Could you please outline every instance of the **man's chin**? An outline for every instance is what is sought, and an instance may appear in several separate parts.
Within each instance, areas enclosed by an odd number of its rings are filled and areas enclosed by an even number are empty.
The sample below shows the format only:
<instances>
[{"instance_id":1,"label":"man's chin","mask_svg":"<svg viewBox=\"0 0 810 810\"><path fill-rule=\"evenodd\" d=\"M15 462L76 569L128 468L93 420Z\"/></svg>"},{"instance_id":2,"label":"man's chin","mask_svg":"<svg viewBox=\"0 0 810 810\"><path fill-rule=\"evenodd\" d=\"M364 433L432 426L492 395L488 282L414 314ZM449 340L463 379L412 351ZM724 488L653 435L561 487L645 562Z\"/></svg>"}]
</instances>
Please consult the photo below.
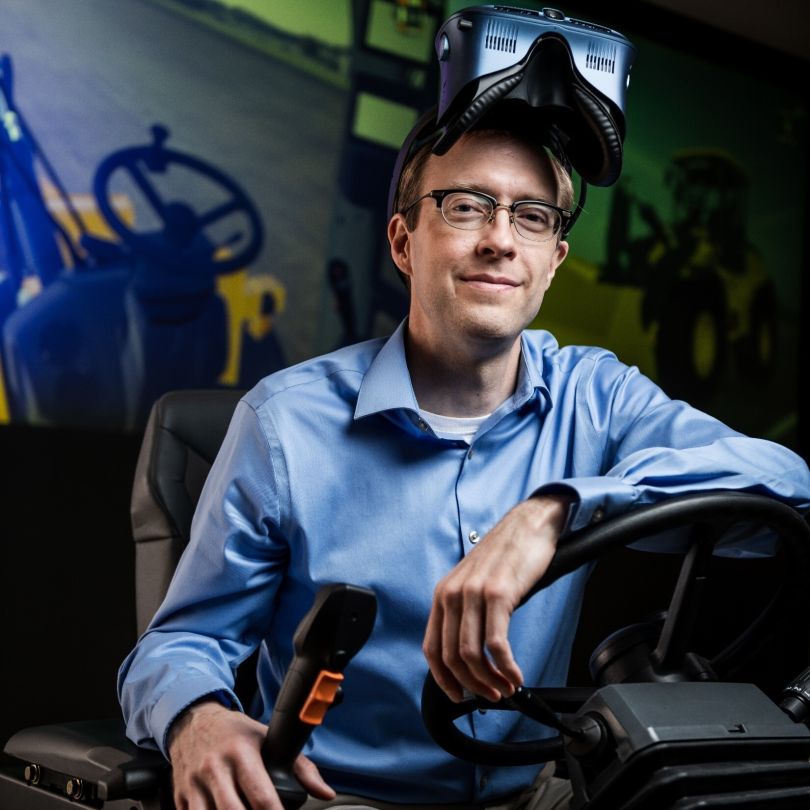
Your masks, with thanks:
<instances>
[{"instance_id":1,"label":"man's chin","mask_svg":"<svg viewBox=\"0 0 810 810\"><path fill-rule=\"evenodd\" d=\"M518 338L520 334L528 324L521 321L500 319L502 318L484 316L469 320L464 326L464 332L470 339L484 343L501 343L509 345Z\"/></svg>"},{"instance_id":2,"label":"man's chin","mask_svg":"<svg viewBox=\"0 0 810 810\"><path fill-rule=\"evenodd\" d=\"M481 307L470 313L465 325L470 335L481 339L499 340L516 339L522 331L530 325L536 316L536 312L520 314L513 311L505 312L496 307Z\"/></svg>"}]
</instances>

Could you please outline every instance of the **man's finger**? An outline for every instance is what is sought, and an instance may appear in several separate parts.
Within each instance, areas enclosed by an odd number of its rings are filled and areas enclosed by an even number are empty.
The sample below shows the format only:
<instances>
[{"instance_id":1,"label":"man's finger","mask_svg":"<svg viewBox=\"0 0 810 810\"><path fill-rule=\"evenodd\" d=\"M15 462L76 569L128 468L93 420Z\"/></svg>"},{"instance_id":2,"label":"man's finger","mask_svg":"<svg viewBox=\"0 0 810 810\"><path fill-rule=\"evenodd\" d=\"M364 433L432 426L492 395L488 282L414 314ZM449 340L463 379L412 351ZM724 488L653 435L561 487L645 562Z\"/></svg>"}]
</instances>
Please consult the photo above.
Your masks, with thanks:
<instances>
[{"instance_id":1,"label":"man's finger","mask_svg":"<svg viewBox=\"0 0 810 810\"><path fill-rule=\"evenodd\" d=\"M175 804L178 810L216 810L215 803L209 792L203 784L195 782L192 786L184 789L175 790Z\"/></svg>"},{"instance_id":2,"label":"man's finger","mask_svg":"<svg viewBox=\"0 0 810 810\"><path fill-rule=\"evenodd\" d=\"M464 600L458 627L458 637L457 642L459 651L460 665L454 673L459 681L471 692L493 701L498 701L504 691L509 691L509 683L493 666L486 653L484 645L484 634L485 620L482 614L486 609L486 604L478 591L472 591Z\"/></svg>"},{"instance_id":3,"label":"man's finger","mask_svg":"<svg viewBox=\"0 0 810 810\"><path fill-rule=\"evenodd\" d=\"M293 767L294 773L308 793L317 798L328 800L333 799L337 793L327 784L321 775L316 765L310 759L300 754L296 759Z\"/></svg>"},{"instance_id":4,"label":"man's finger","mask_svg":"<svg viewBox=\"0 0 810 810\"><path fill-rule=\"evenodd\" d=\"M246 806L252 810L283 810L283 805L261 758L257 756L238 760L236 767L236 777L239 788L244 797Z\"/></svg>"},{"instance_id":5,"label":"man's finger","mask_svg":"<svg viewBox=\"0 0 810 810\"><path fill-rule=\"evenodd\" d=\"M464 696L464 691L462 686L457 680L451 671L439 659L430 664L430 670L437 684L448 696L453 702L460 702Z\"/></svg>"},{"instance_id":6,"label":"man's finger","mask_svg":"<svg viewBox=\"0 0 810 810\"><path fill-rule=\"evenodd\" d=\"M266 810L260 805L253 806L244 802L237 791L233 780L218 780L209 786L211 792L212 802L211 806L219 810L244 810L253 807L257 810Z\"/></svg>"},{"instance_id":7,"label":"man's finger","mask_svg":"<svg viewBox=\"0 0 810 810\"><path fill-rule=\"evenodd\" d=\"M438 597L434 597L433 605L428 621L423 647L423 651L427 660L435 681L444 692L455 702L461 701L463 697L463 689L444 662L442 646L444 616L445 612Z\"/></svg>"},{"instance_id":8,"label":"man's finger","mask_svg":"<svg viewBox=\"0 0 810 810\"><path fill-rule=\"evenodd\" d=\"M509 693L511 689L509 682L494 667L488 657L484 645L484 632L486 603L482 596L480 587L467 587L460 598L451 601L444 613L442 633L442 646L443 660L460 686L475 694L493 701L498 701L503 693Z\"/></svg>"},{"instance_id":9,"label":"man's finger","mask_svg":"<svg viewBox=\"0 0 810 810\"><path fill-rule=\"evenodd\" d=\"M502 603L492 606L487 610L485 624L485 645L499 676L507 683L506 691L501 690L502 694L509 696L513 693L515 688L523 683L523 674L514 658L508 638L508 630L511 616L511 612Z\"/></svg>"}]
</instances>

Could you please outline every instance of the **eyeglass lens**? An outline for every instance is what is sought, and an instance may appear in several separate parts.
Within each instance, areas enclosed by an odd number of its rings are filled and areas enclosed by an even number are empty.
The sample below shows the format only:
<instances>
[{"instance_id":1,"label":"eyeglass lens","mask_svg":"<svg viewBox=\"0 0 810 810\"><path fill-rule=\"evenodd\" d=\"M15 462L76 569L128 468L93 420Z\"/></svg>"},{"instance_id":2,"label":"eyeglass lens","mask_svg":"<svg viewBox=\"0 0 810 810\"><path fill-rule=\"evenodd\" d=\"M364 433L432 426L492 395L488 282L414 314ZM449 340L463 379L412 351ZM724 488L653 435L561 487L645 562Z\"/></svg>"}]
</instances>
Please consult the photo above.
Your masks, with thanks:
<instances>
[{"instance_id":1,"label":"eyeglass lens","mask_svg":"<svg viewBox=\"0 0 810 810\"><path fill-rule=\"evenodd\" d=\"M470 192L461 191L446 195L442 201L441 208L442 214L446 222L453 227L470 230L481 228L492 219L495 208L491 200L486 197ZM529 239L538 241L550 238L560 227L560 215L556 210L539 202L527 201L515 205L512 220L518 233Z\"/></svg>"}]
</instances>

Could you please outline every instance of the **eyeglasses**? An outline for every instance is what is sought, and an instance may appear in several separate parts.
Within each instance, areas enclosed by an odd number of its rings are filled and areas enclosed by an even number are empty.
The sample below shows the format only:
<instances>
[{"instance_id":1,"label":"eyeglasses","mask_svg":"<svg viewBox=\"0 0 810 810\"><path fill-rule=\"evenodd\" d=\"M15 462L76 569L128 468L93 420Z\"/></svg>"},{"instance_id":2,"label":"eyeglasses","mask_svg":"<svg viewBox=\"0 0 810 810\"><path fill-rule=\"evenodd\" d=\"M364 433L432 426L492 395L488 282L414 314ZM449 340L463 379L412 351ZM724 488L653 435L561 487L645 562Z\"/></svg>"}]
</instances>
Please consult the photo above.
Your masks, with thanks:
<instances>
[{"instance_id":1,"label":"eyeglasses","mask_svg":"<svg viewBox=\"0 0 810 810\"><path fill-rule=\"evenodd\" d=\"M446 189L430 191L405 208L401 213L405 214L423 200L429 198L434 199L448 225L463 230L477 230L492 222L499 207L509 210L510 220L518 234L531 241L547 241L559 232L563 224L572 216L572 212L549 203L536 200L519 200L509 205L499 202L493 197L482 192L465 189Z\"/></svg>"}]
</instances>

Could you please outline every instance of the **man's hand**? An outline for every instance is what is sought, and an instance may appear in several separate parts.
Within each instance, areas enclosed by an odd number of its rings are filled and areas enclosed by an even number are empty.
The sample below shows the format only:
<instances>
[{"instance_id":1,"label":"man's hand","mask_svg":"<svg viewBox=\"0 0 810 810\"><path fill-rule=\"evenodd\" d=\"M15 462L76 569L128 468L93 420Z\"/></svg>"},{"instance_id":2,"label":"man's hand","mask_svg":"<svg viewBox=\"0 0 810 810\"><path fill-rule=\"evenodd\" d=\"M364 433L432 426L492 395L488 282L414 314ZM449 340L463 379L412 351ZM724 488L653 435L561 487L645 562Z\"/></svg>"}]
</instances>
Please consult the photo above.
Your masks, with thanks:
<instances>
[{"instance_id":1,"label":"man's hand","mask_svg":"<svg viewBox=\"0 0 810 810\"><path fill-rule=\"evenodd\" d=\"M239 712L233 711L212 700L193 705L171 726L168 749L173 771L173 793L176 810L282 810L282 805L261 758L261 747L268 727ZM334 799L335 792L326 784L312 761L301 754L295 761L294 773L306 791L317 798Z\"/></svg>"},{"instance_id":2,"label":"man's hand","mask_svg":"<svg viewBox=\"0 0 810 810\"><path fill-rule=\"evenodd\" d=\"M545 572L554 555L558 538L563 527L570 499L564 496L545 496L527 500L514 507L437 586L428 623L423 649L436 682L455 701L462 700L464 688L493 702L513 694L516 687L523 684L523 676L512 654L507 635L511 615L523 598Z\"/></svg>"}]
</instances>

